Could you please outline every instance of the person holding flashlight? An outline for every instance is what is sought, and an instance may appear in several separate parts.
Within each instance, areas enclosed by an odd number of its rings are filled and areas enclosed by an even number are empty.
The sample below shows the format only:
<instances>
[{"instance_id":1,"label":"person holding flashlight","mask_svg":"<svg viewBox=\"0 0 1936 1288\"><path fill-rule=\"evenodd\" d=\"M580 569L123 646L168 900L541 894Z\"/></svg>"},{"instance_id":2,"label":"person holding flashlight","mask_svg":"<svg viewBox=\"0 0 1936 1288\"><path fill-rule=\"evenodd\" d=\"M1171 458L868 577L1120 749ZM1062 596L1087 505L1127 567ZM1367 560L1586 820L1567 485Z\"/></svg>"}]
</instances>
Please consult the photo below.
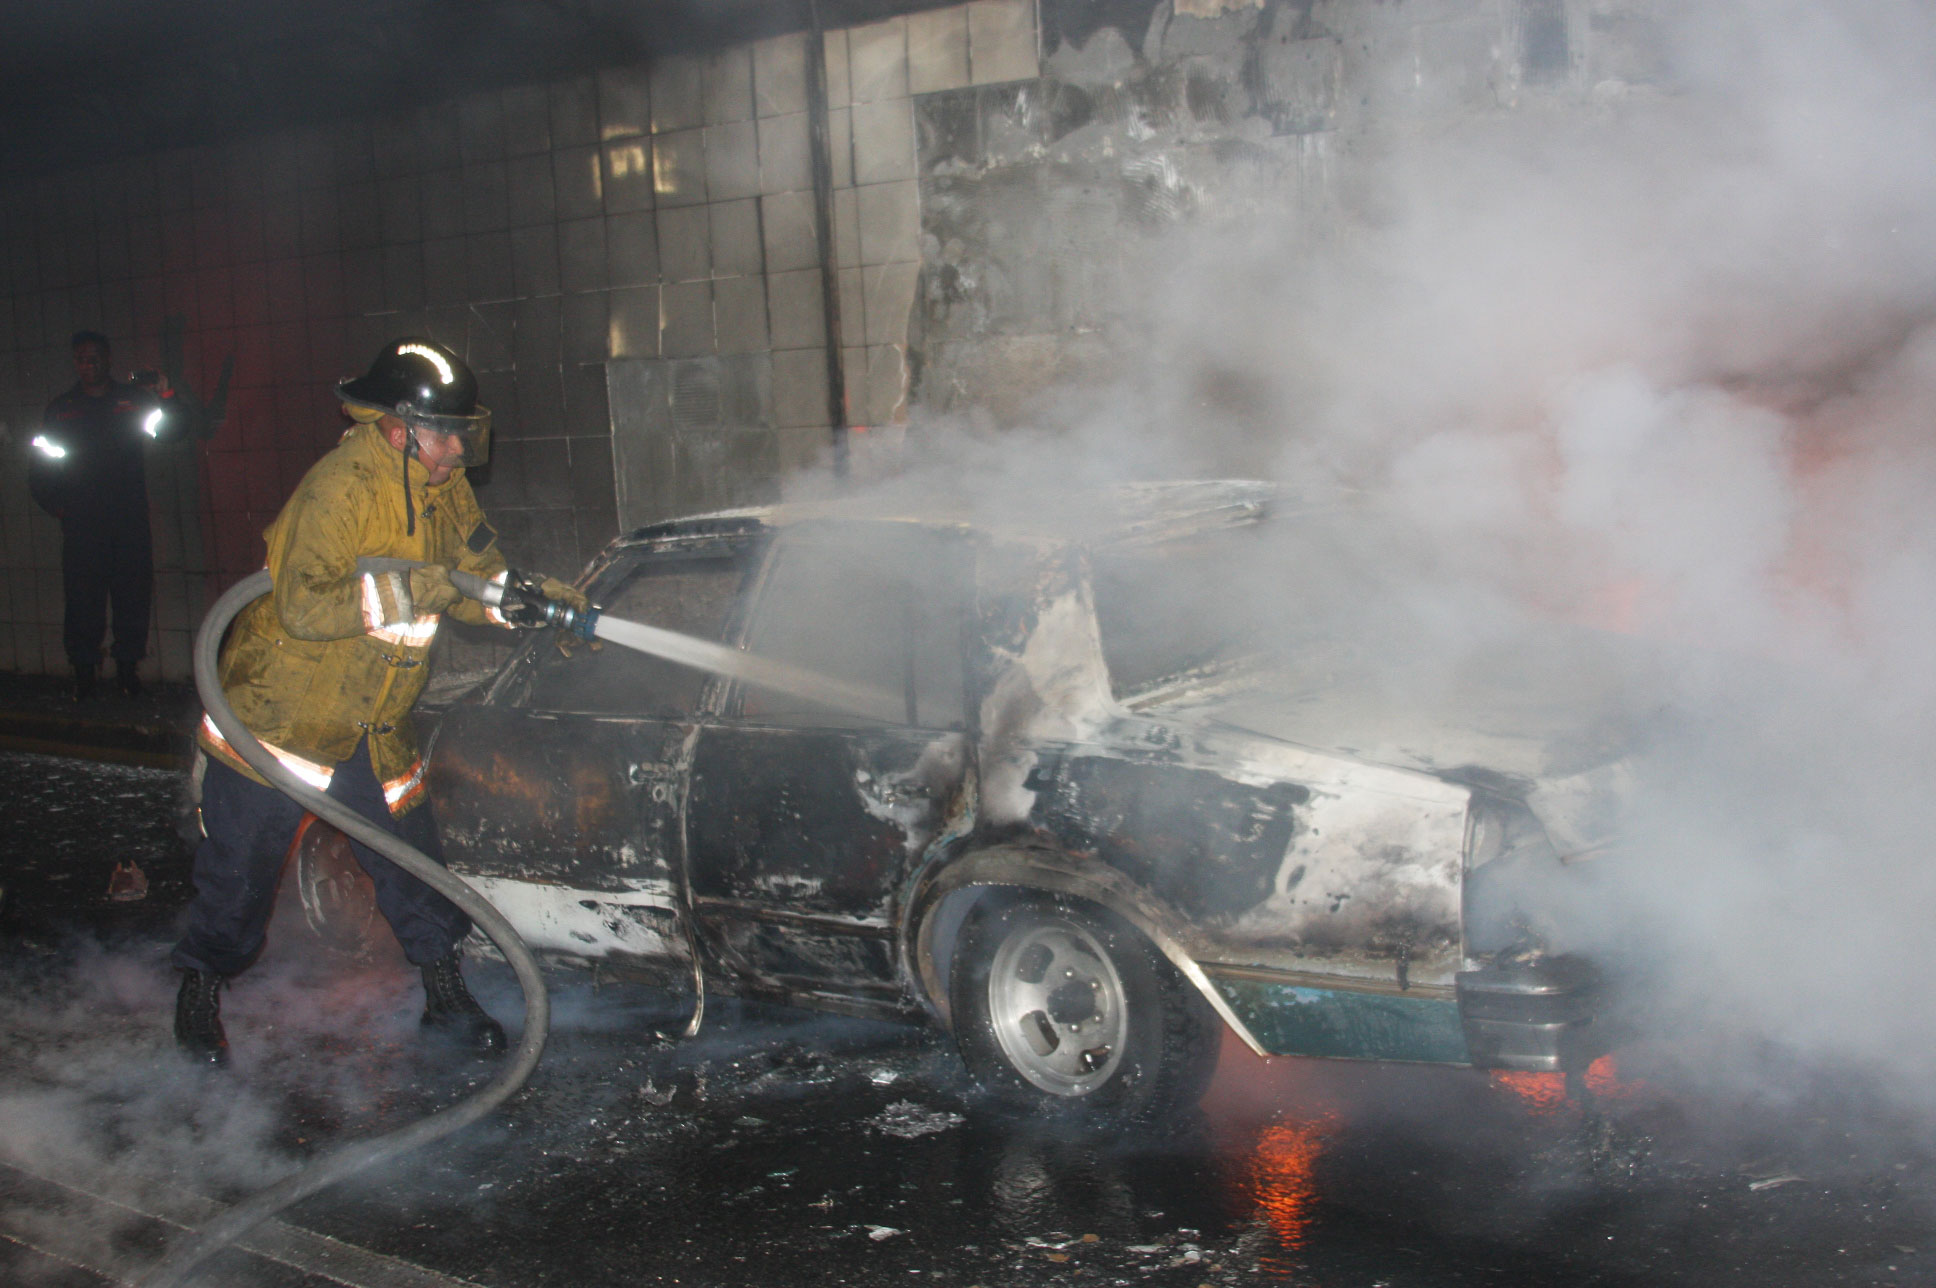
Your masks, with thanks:
<instances>
[{"instance_id":1,"label":"person holding flashlight","mask_svg":"<svg viewBox=\"0 0 1936 1288\"><path fill-rule=\"evenodd\" d=\"M76 384L47 405L40 430L31 439L29 486L35 502L62 524L63 645L74 674L74 697L83 701L92 694L112 606L112 652L119 687L131 697L141 693L138 663L145 657L154 574L144 457L147 444L168 436L180 418L166 375L140 372L132 383L115 382L110 375L111 347L106 335L83 329L71 341Z\"/></svg>"}]
</instances>

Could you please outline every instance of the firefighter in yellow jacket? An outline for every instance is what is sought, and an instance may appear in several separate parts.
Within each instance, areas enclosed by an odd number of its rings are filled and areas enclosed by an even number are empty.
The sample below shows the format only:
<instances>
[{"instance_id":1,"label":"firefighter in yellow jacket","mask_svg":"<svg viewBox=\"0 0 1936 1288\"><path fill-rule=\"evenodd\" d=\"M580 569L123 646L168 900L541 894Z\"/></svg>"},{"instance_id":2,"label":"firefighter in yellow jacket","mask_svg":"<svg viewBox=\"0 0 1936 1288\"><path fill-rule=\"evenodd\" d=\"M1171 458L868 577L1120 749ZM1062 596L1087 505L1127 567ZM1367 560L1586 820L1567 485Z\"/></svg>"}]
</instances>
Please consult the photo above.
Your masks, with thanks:
<instances>
[{"instance_id":1,"label":"firefighter in yellow jacket","mask_svg":"<svg viewBox=\"0 0 1936 1288\"><path fill-rule=\"evenodd\" d=\"M431 341L408 337L385 346L365 375L338 384L337 394L354 422L339 446L310 469L265 535L274 590L241 613L221 655L220 682L238 717L290 771L441 862L441 846L424 794L424 768L410 712L425 683L427 655L444 613L469 623L513 624L453 588L449 569L502 581L506 564L463 471L488 450L489 412L476 401L476 379L456 353ZM228 1056L219 1010L219 987L251 964L261 950L282 864L304 811L244 764L207 720L198 741L207 758L200 803L205 837L194 859L195 894L173 962L184 971L175 1016L176 1043L194 1059L219 1064ZM471 996L459 971L456 949L471 925L456 906L372 850L351 844L375 888L377 902L411 962L422 969L426 998L422 1024L488 1055L504 1050L504 1030ZM370 556L418 561L409 572L359 572L358 560ZM581 593L546 578L543 594L585 608Z\"/></svg>"}]
</instances>

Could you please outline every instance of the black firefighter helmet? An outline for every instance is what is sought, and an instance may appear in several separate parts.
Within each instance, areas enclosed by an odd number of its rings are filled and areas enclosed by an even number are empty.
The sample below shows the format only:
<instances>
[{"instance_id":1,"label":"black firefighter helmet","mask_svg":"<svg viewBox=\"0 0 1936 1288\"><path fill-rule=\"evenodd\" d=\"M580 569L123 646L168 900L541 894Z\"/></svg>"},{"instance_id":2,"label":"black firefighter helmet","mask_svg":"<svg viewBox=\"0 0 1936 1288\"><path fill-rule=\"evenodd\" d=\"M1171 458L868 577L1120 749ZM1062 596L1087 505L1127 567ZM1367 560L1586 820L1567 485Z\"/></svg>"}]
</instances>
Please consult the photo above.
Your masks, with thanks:
<instances>
[{"instance_id":1,"label":"black firefighter helmet","mask_svg":"<svg viewBox=\"0 0 1936 1288\"><path fill-rule=\"evenodd\" d=\"M466 449L459 463L467 467L481 465L488 459L490 411L477 403L477 380L467 364L449 348L427 338L407 337L387 342L364 375L339 382L334 391L345 405L392 414L415 429L459 437Z\"/></svg>"}]
</instances>

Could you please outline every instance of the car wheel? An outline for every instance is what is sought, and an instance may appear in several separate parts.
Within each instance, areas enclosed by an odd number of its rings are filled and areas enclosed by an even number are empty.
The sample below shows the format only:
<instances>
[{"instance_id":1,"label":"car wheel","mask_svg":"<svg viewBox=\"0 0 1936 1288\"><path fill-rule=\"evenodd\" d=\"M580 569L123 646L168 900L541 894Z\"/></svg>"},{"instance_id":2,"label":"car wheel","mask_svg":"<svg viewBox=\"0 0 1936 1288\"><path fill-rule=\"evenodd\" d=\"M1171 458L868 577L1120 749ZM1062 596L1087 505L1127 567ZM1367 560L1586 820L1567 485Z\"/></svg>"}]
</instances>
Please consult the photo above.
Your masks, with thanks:
<instances>
[{"instance_id":1,"label":"car wheel","mask_svg":"<svg viewBox=\"0 0 1936 1288\"><path fill-rule=\"evenodd\" d=\"M1147 940L1120 919L1093 905L1026 895L1015 900L985 901L965 923L955 952L950 994L957 1042L971 1075L1001 1101L1032 1112L1076 1112L1147 1119L1195 1104L1214 1070L1221 1034L1216 1013Z\"/></svg>"},{"instance_id":2,"label":"car wheel","mask_svg":"<svg viewBox=\"0 0 1936 1288\"><path fill-rule=\"evenodd\" d=\"M305 815L291 846L296 892L306 926L323 945L335 953L360 960L370 957L375 939L372 932L378 913L373 884L356 859L345 834L312 815Z\"/></svg>"}]
</instances>

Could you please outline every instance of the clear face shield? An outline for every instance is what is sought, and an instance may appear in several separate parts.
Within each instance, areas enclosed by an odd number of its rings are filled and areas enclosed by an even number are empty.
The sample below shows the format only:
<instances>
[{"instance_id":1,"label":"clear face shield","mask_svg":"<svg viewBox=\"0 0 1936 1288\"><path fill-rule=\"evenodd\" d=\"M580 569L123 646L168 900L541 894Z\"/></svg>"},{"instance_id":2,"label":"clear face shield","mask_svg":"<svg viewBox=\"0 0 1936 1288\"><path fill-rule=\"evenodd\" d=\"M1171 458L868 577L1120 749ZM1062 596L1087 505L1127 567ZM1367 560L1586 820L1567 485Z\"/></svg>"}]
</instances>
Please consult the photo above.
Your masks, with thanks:
<instances>
[{"instance_id":1,"label":"clear face shield","mask_svg":"<svg viewBox=\"0 0 1936 1288\"><path fill-rule=\"evenodd\" d=\"M466 468L480 467L488 462L490 441L490 413L480 407L473 417L410 418L406 422L411 432L419 459L428 464Z\"/></svg>"}]
</instances>

